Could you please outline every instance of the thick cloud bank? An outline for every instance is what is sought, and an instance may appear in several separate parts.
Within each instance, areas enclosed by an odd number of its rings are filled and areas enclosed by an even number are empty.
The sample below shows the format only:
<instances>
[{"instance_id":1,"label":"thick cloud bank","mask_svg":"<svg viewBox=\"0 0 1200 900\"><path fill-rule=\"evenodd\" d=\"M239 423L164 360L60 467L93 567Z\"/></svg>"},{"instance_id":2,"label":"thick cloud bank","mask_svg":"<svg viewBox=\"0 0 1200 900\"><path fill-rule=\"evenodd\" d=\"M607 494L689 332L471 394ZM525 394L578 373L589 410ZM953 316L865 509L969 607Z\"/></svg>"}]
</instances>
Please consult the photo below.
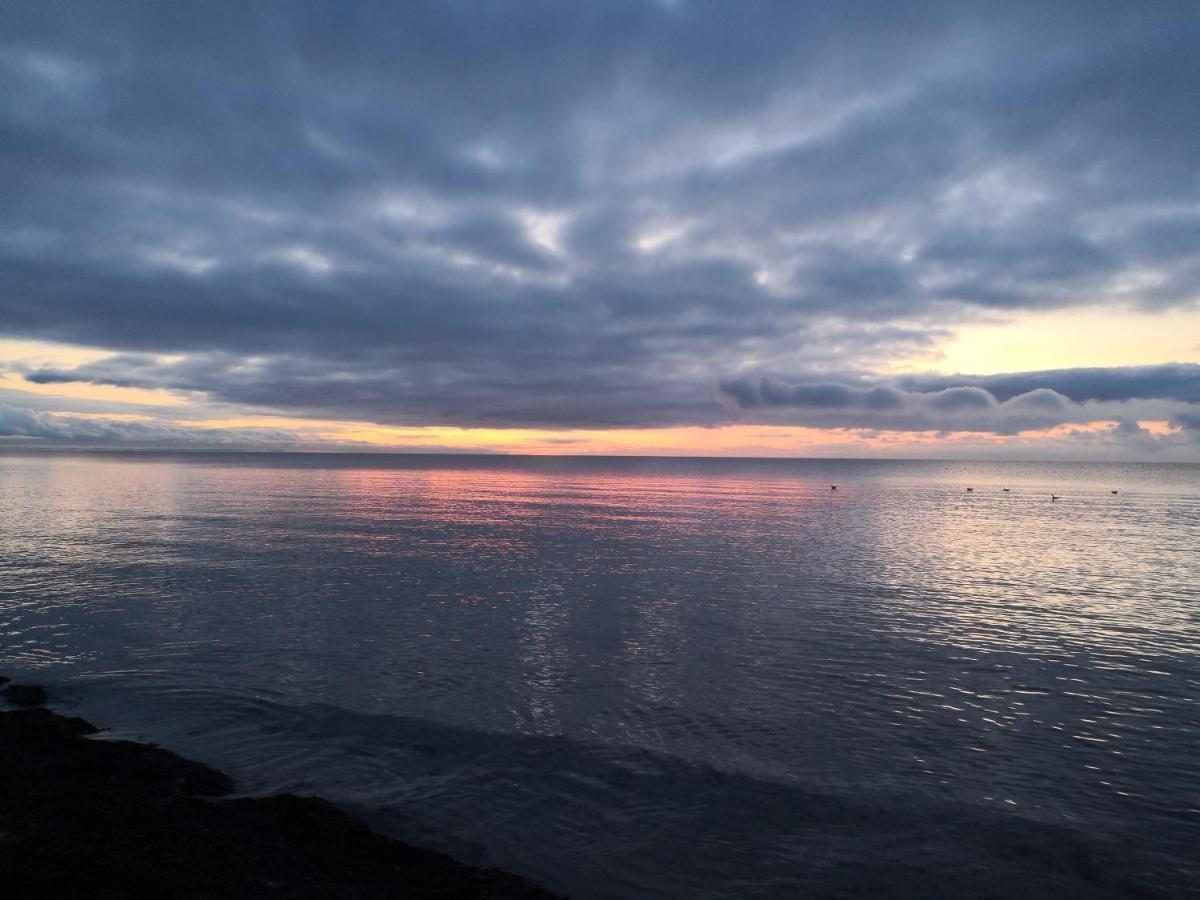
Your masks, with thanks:
<instances>
[{"instance_id":1,"label":"thick cloud bank","mask_svg":"<svg viewBox=\"0 0 1200 900\"><path fill-rule=\"evenodd\" d=\"M842 426L1008 429L1110 413L1191 421L1198 400L1194 367L1022 374L975 379L900 379L868 385L836 376L930 347L951 325L983 312L1118 303L1168 311L1200 297L1200 20L1192 3L706 3L702 2L96 3L10 2L0 8L0 335L106 348L115 356L77 371L28 371L30 380L161 386L264 409L386 423L569 427L719 424L765 413Z\"/></svg>"},{"instance_id":2,"label":"thick cloud bank","mask_svg":"<svg viewBox=\"0 0 1200 900\"><path fill-rule=\"evenodd\" d=\"M721 391L737 408L750 414L763 413L797 424L913 431L968 431L1008 435L1060 426L1117 420L1135 428L1138 419L1167 420L1200 444L1195 411L1200 408L1200 365L1170 365L1127 368L1065 370L990 376L903 376L890 379L853 378L739 379L723 382Z\"/></svg>"}]
</instances>

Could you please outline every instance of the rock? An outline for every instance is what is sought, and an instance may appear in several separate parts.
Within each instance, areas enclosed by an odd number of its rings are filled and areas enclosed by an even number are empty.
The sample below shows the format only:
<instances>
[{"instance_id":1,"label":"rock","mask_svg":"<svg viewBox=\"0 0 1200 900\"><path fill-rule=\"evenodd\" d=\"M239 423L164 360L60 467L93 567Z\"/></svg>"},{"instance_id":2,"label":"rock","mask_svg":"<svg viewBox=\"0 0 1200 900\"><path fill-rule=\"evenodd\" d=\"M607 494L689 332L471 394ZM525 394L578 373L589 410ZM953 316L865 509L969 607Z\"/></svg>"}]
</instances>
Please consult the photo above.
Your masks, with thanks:
<instances>
[{"instance_id":1,"label":"rock","mask_svg":"<svg viewBox=\"0 0 1200 900\"><path fill-rule=\"evenodd\" d=\"M14 705L26 707L33 707L44 706L48 699L45 689L39 686L19 684L10 684L2 690L6 698Z\"/></svg>"},{"instance_id":2,"label":"rock","mask_svg":"<svg viewBox=\"0 0 1200 900\"><path fill-rule=\"evenodd\" d=\"M85 721L38 708L0 712L0 892L6 900L41 898L102 900L137 897L245 898L250 897L442 900L553 900L553 895L511 873L466 865L446 855L385 838L322 799L289 795L260 798L228 797L234 786L225 774L155 746L128 741L88 739L97 729Z\"/></svg>"}]
</instances>

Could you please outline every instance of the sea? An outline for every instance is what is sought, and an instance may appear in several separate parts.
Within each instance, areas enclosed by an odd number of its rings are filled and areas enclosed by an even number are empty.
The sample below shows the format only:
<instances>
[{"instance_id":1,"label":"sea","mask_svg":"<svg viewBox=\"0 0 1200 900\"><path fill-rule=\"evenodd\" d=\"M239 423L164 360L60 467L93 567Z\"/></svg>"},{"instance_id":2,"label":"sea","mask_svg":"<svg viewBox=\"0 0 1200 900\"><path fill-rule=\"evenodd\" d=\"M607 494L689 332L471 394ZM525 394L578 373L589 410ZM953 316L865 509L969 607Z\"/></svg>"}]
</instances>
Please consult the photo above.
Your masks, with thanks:
<instances>
[{"instance_id":1,"label":"sea","mask_svg":"<svg viewBox=\"0 0 1200 900\"><path fill-rule=\"evenodd\" d=\"M771 459L767 460L313 454L8 452L0 455L0 674L48 686L54 707L110 728L104 737L146 739L229 772L245 795L284 791L325 796L388 834L480 864L508 868L573 898L909 896L1189 896L1200 886L1200 465Z\"/></svg>"}]
</instances>

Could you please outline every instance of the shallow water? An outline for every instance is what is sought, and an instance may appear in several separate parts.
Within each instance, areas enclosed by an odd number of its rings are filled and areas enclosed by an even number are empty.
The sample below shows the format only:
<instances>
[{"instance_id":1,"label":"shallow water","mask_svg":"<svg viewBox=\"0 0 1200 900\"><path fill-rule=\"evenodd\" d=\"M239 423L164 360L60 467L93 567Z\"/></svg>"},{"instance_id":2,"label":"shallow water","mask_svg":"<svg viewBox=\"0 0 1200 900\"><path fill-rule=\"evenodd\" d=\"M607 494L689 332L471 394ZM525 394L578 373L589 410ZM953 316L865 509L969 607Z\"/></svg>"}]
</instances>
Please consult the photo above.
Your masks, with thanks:
<instances>
[{"instance_id":1,"label":"shallow water","mask_svg":"<svg viewBox=\"0 0 1200 900\"><path fill-rule=\"evenodd\" d=\"M1200 466L899 462L623 460L402 457L11 454L0 457L0 658L4 670L50 685L62 707L223 767L247 790L312 790L352 807L392 834L526 873L576 897L788 895L864 889L863 860L1017 861L1054 876L1065 848L1080 858L1126 852L1142 886L1182 894L1200 879L1194 848L1200 845Z\"/></svg>"}]
</instances>

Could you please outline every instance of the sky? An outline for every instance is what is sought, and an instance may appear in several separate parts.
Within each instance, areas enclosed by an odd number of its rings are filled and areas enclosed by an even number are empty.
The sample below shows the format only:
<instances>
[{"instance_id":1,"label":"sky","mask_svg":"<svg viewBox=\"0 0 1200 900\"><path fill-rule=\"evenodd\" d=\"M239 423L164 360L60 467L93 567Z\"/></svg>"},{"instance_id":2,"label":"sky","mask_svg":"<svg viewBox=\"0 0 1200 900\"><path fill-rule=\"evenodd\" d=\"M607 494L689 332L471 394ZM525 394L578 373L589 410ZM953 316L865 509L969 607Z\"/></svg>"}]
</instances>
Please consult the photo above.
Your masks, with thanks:
<instances>
[{"instance_id":1,"label":"sky","mask_svg":"<svg viewBox=\"0 0 1200 900\"><path fill-rule=\"evenodd\" d=\"M1193 2L661 2L90 2L11 0L0 6L0 445L715 455L1133 459L1200 462L1200 20Z\"/></svg>"}]
</instances>

